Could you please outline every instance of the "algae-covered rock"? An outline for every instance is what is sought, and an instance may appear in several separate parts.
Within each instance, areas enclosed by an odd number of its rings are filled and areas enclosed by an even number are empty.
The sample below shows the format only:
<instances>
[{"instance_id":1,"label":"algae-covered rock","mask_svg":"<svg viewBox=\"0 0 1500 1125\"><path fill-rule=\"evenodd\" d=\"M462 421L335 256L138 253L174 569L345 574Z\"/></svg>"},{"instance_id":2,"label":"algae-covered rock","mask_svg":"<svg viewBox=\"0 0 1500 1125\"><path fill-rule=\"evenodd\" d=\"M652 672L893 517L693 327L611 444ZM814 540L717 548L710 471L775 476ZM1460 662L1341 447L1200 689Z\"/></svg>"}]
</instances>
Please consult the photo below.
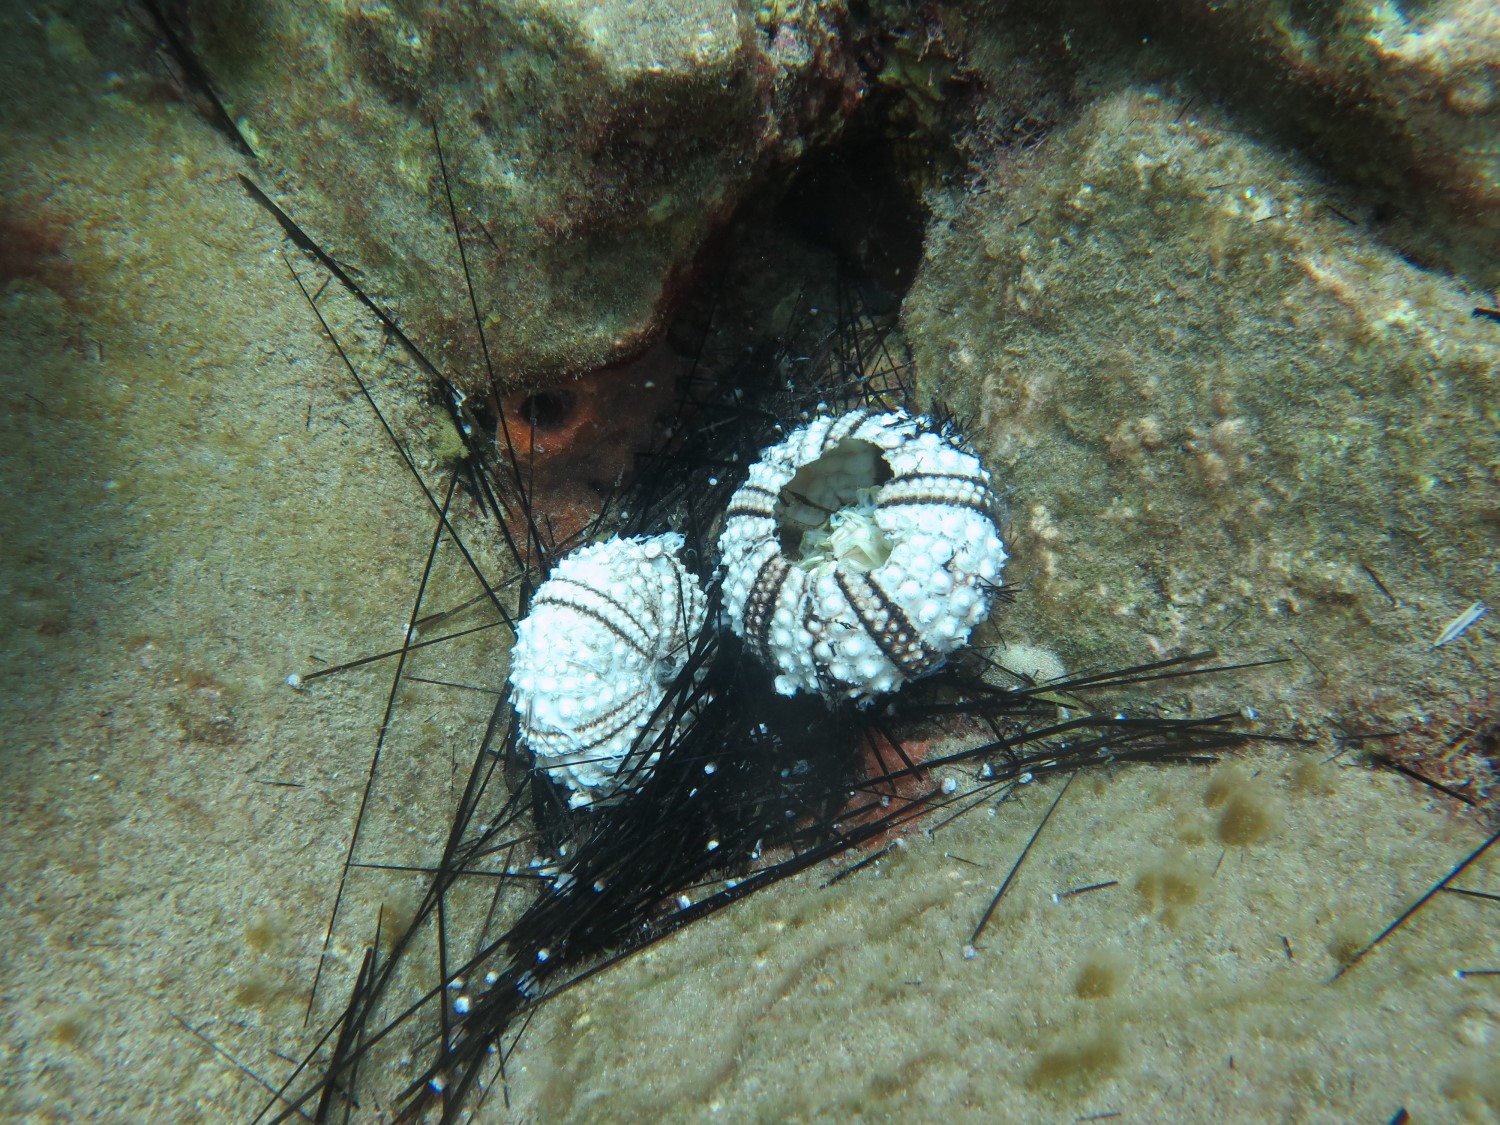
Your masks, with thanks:
<instances>
[{"instance_id":1,"label":"algae-covered rock","mask_svg":"<svg viewBox=\"0 0 1500 1125\"><path fill-rule=\"evenodd\" d=\"M1340 183L1340 210L1379 229L1382 236L1425 263L1440 263L1487 287L1500 283L1500 9L1490 0L1441 0L1416 4L1365 4L1347 0L1136 0L1107 4L1092 0L996 0L944 9L943 34L987 95L978 109L982 129L993 137L1024 141L1037 138L1122 81L1152 81L1199 108L1216 101L1236 113L1240 127L1314 160Z\"/></svg>"},{"instance_id":2,"label":"algae-covered rock","mask_svg":"<svg viewBox=\"0 0 1500 1125\"><path fill-rule=\"evenodd\" d=\"M365 287L397 312L412 337L471 390L489 386L463 283L437 152L440 140L497 377L503 387L534 385L638 355L657 335L704 241L769 166L792 157L838 124L862 93L842 4L777 5L759 12L728 0L653 0L649 3L507 0L463 4L424 0L375 5L198 0L183 15L194 47L241 130L290 197L290 211L334 253L355 267Z\"/></svg>"},{"instance_id":3,"label":"algae-covered rock","mask_svg":"<svg viewBox=\"0 0 1500 1125\"><path fill-rule=\"evenodd\" d=\"M1216 647L1242 658L1293 657L1284 682L1305 684L1325 701L1355 697L1379 685L1453 693L1453 677L1494 665L1484 646L1431 646L1445 623L1493 587L1500 477L1500 325L1471 314L1476 301L1450 277L1416 268L1332 209L1313 175L1234 128L1145 87L1106 96L1029 155L998 149L971 190L939 199L923 266L904 313L925 390L946 399L968 423L1010 500L1009 536L1024 594L1001 623L1003 633L1056 645L1072 665L1134 654Z\"/></svg>"},{"instance_id":4,"label":"algae-covered rock","mask_svg":"<svg viewBox=\"0 0 1500 1125\"><path fill-rule=\"evenodd\" d=\"M1227 3L1192 0L1157 0L1164 22L1231 72L1237 100L1269 105L1274 113L1292 118L1348 176L1385 187L1405 208L1429 212L1421 217L1456 244L1449 250L1465 267L1494 283L1500 246L1500 8L1491 0L1440 0L1418 3L1366 3L1353 0L1237 0Z\"/></svg>"}]
</instances>

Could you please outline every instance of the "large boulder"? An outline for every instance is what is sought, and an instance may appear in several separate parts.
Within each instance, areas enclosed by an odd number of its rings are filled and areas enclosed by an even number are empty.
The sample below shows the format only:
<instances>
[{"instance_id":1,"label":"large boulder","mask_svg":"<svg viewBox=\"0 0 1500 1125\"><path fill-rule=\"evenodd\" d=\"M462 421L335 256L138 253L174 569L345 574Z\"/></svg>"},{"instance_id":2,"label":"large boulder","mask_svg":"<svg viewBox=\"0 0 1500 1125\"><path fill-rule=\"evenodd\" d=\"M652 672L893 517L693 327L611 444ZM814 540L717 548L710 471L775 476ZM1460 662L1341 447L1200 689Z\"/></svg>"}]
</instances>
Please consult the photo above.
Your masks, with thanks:
<instances>
[{"instance_id":1,"label":"large boulder","mask_svg":"<svg viewBox=\"0 0 1500 1125\"><path fill-rule=\"evenodd\" d=\"M709 234L730 215L764 171L835 131L864 92L842 3L750 7L727 0L593 3L580 0L491 0L465 4L426 0L390 5L190 0L179 17L216 90L296 218L337 257L348 263L373 297L393 310L419 346L466 390L490 389L464 284L437 149L440 141L499 389L531 387L636 358L655 341Z\"/></svg>"},{"instance_id":2,"label":"large boulder","mask_svg":"<svg viewBox=\"0 0 1500 1125\"><path fill-rule=\"evenodd\" d=\"M1009 500L1011 568L1024 589L1000 624L1007 636L1057 646L1071 665L1212 647L1241 658L1290 657L1294 662L1253 692L1263 702L1281 685L1291 714L1373 714L1367 729L1408 728L1413 710L1461 706L1477 676L1494 671L1493 648L1471 643L1487 625L1436 649L1441 628L1489 589L1500 531L1495 508L1500 489L1500 324L1473 312L1477 300L1449 275L1421 270L1336 210L1316 173L1237 129L1237 123L1148 87L1128 87L1103 97L1036 149L997 148L968 189L939 197L924 262L904 311L923 386L966 418ZM1397 718L1381 702L1404 700Z\"/></svg>"}]
</instances>

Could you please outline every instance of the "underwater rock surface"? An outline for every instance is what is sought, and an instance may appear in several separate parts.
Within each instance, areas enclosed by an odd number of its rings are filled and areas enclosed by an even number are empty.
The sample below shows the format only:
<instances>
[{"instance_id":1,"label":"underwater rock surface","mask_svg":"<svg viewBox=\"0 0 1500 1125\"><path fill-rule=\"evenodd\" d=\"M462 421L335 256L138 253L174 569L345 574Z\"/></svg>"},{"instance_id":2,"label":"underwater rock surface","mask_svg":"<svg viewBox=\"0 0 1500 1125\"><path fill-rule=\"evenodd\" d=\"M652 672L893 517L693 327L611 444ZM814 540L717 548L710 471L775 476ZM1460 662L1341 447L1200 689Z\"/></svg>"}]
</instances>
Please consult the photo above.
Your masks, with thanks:
<instances>
[{"instance_id":1,"label":"underwater rock surface","mask_svg":"<svg viewBox=\"0 0 1500 1125\"><path fill-rule=\"evenodd\" d=\"M1457 694L1455 679L1494 667L1485 651L1431 647L1442 626L1493 583L1499 443L1494 404L1500 400L1500 325L1470 315L1475 302L1452 278L1418 269L1331 209L1321 182L1306 169L1176 98L1139 86L1104 97L1036 151L997 150L970 189L940 197L922 269L904 311L923 386L953 405L1012 499L1009 535L1023 594L1005 626L1057 646L1071 665L1118 651L1126 637L1169 651L1213 646L1246 658L1291 656L1308 699L1334 703L1382 689Z\"/></svg>"},{"instance_id":2,"label":"underwater rock surface","mask_svg":"<svg viewBox=\"0 0 1500 1125\"><path fill-rule=\"evenodd\" d=\"M680 934L543 1009L510 1064L515 1108L546 1122L708 1121L1070 1121L1114 1113L1145 1121L1378 1120L1392 1104L1445 1121L1489 1121L1500 1098L1490 1064L1500 1005L1452 976L1451 968L1488 957L1494 943L1484 915L1455 902L1331 987L1327 981L1351 948L1377 933L1391 900L1422 886L1435 849L1449 856L1478 834L1404 803L1406 780L1345 765L1305 771L1280 753L1248 756L1253 789L1224 767L1095 773L1059 807L1057 830L1028 862L976 958L962 956L969 932L1058 788L1053 781L986 816L984 809L891 854L875 869L827 888L818 872ZM1276 827L1227 851L1228 806L1254 800ZM1070 888L1117 882L1072 896Z\"/></svg>"},{"instance_id":3,"label":"underwater rock surface","mask_svg":"<svg viewBox=\"0 0 1500 1125\"><path fill-rule=\"evenodd\" d=\"M526 3L363 5L197 1L185 6L192 41L233 118L288 193L294 215L337 256L354 266L371 294L397 310L410 335L467 390L489 390L458 263L434 138L441 141L497 377L506 389L534 385L634 358L655 339L703 244L765 170L835 130L863 94L843 4L775 6L759 16L727 0L656 0L650 4L533 0Z\"/></svg>"},{"instance_id":4,"label":"underwater rock surface","mask_svg":"<svg viewBox=\"0 0 1500 1125\"><path fill-rule=\"evenodd\" d=\"M1435 3L1373 4L1341 0L1311 4L1290 0L1252 0L1210 4L1195 0L1169 0L1159 5L1183 38L1205 45L1214 58L1229 67L1245 101L1264 99L1311 134L1348 176L1386 188L1410 206L1431 212L1423 217L1451 241L1453 255L1492 284L1500 272L1494 261L1500 248L1500 9L1490 0L1441 0Z\"/></svg>"},{"instance_id":5,"label":"underwater rock surface","mask_svg":"<svg viewBox=\"0 0 1500 1125\"><path fill-rule=\"evenodd\" d=\"M1200 109L1216 103L1238 115L1237 129L1258 134L1279 151L1300 151L1338 179L1333 203L1424 264L1440 264L1487 287L1500 283L1500 10L1489 0L1447 0L1417 4L1364 4L1346 0L1229 0L1143 0L1107 5L1087 0L1022 0L1016 3L977 4L944 13L944 35L986 94L978 111L988 133L1025 142L1076 119L1080 109L1123 83L1146 81L1181 94L1185 103Z\"/></svg>"}]
</instances>

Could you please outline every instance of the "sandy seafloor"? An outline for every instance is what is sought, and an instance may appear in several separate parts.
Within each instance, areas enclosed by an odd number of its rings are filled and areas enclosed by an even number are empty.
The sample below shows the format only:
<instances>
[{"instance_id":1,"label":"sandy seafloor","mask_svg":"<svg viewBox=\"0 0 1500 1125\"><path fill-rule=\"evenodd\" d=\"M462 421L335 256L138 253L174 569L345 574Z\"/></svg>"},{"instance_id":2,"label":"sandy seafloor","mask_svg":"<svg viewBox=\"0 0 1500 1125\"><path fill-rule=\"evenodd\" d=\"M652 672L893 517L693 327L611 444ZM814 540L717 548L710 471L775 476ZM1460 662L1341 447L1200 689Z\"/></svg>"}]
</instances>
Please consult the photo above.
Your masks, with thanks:
<instances>
[{"instance_id":1,"label":"sandy seafloor","mask_svg":"<svg viewBox=\"0 0 1500 1125\"><path fill-rule=\"evenodd\" d=\"M0 1118L23 1121L249 1121L266 1097L249 1072L276 1082L308 1043L302 1009L388 688L385 672L359 673L294 693L286 674L398 644L432 530L430 512L319 332L286 271L279 233L234 179L249 165L142 73L117 76L47 39L40 23L6 16L9 111L0 120L5 216L0 556L6 635L0 679L4 901L0 911ZM1006 1121L1388 1121L1405 1105L1415 1121L1500 1120L1500 989L1494 977L1457 978L1455 969L1499 968L1495 904L1445 894L1336 984L1336 967L1484 839L1479 825L1392 773L1275 750L1246 755L1235 780L1208 768L1136 769L1079 781L970 961L960 955L976 920L1056 790L1049 782L990 816L980 812L829 890L815 871L677 936L545 1008L512 1061L511 1114L492 1098L487 1120ZM488 705L436 692L411 696L369 847L387 858L430 855L445 831L441 816ZM343 984L378 902L400 902L413 880L356 888L332 971ZM1256 844L1225 846L1214 784L1269 825ZM503 644L486 636L443 659L492 686L504 679ZM379 337L346 321L355 359L384 371ZM1500 858L1491 856L1462 883L1500 892ZM445 565L437 592L467 593L461 573ZM1118 886L1055 901L1055 892L1114 879Z\"/></svg>"}]
</instances>

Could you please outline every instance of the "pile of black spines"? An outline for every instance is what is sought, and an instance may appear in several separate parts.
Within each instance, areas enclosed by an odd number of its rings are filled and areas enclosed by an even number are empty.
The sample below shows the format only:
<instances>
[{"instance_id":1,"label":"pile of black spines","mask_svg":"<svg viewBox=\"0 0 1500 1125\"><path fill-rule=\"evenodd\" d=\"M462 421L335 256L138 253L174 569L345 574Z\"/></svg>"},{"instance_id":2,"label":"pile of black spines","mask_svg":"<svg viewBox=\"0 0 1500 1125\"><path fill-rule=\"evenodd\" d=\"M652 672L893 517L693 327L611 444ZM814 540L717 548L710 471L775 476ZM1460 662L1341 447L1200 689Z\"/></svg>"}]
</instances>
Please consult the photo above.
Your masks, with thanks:
<instances>
[{"instance_id":1,"label":"pile of black spines","mask_svg":"<svg viewBox=\"0 0 1500 1125\"><path fill-rule=\"evenodd\" d=\"M821 411L865 405L916 411L907 362L893 342L891 320L870 315L854 285L842 285L837 313L786 328L773 343L747 350L729 366L686 376L676 418L640 461L634 481L609 502L583 539L682 532L685 564L704 582L710 600L706 627L691 640L687 663L623 768L637 775L624 798L582 810L569 810L565 794L530 766L507 695L498 700L422 902L402 932L373 940L347 1006L269 1109L271 1118L351 1119L359 1106L384 1102L390 1076L361 1074L361 1064L389 1034L416 1018L427 1022L428 1061L416 1062L396 1098L398 1119L451 1121L503 1083L504 1060L538 1006L609 965L777 881L862 847L845 871L865 865L892 830L937 811L952 815L992 802L1023 777L1130 761L1187 760L1243 740L1230 718L1174 719L1097 714L1060 719L1058 699L1191 672L1189 660L1169 661L1049 683L996 687L984 656L973 649L873 706L774 693L771 675L722 622L714 545L721 515L758 453ZM489 447L471 418L468 487L495 516L521 576L519 616L550 565L574 544L548 542L526 499L525 451ZM459 937L445 921L445 902L468 879L497 880L517 854L539 856L503 892L531 896L530 905L497 933ZM435 927L440 962L417 998L393 995L406 956ZM980 734L946 755L915 764L902 747L960 721ZM927 771L961 763L972 765L972 783L944 794ZM946 428L954 423L930 405L927 414Z\"/></svg>"}]
</instances>

